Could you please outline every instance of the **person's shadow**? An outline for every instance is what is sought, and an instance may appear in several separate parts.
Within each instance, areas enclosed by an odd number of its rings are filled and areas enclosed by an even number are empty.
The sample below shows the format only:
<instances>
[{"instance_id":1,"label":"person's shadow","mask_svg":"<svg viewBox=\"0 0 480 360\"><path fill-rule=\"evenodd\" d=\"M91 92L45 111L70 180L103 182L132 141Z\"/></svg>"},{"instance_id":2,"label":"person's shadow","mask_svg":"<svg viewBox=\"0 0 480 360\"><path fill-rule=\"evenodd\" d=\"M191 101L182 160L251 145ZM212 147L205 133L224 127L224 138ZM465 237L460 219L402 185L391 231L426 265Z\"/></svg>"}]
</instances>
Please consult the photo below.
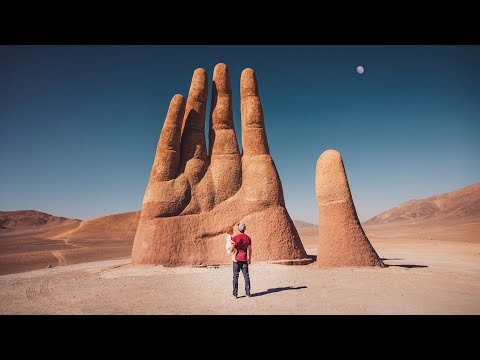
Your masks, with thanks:
<instances>
[{"instance_id":1,"label":"person's shadow","mask_svg":"<svg viewBox=\"0 0 480 360\"><path fill-rule=\"evenodd\" d=\"M388 267L394 267L413 268L428 268L428 266L427 265L423 265L405 264L384 264ZM389 260L403 260L405 259L399 258L381 258L382 261Z\"/></svg>"},{"instance_id":2,"label":"person's shadow","mask_svg":"<svg viewBox=\"0 0 480 360\"><path fill-rule=\"evenodd\" d=\"M287 290L297 290L307 288L307 286L301 286L295 287L287 286L289 287L284 287L270 288L265 291L260 292L256 293L252 293L252 297L262 296L268 294L274 293Z\"/></svg>"}]
</instances>

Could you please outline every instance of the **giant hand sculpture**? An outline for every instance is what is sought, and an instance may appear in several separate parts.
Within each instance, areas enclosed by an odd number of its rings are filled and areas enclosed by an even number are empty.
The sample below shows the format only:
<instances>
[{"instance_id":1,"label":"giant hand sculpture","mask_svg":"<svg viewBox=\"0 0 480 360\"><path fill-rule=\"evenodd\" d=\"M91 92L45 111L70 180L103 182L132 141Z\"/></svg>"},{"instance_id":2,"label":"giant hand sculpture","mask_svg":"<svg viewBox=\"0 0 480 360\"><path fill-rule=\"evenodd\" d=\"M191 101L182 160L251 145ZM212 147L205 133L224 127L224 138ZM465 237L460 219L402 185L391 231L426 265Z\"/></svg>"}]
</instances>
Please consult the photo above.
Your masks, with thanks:
<instances>
[{"instance_id":1,"label":"giant hand sculpture","mask_svg":"<svg viewBox=\"0 0 480 360\"><path fill-rule=\"evenodd\" d=\"M322 267L361 266L375 266L386 267L368 240L358 219L349 186L341 155L337 150L326 150L319 158L317 162L315 183L316 193L319 209L319 239L317 253L317 264Z\"/></svg>"},{"instance_id":2,"label":"giant hand sculpture","mask_svg":"<svg viewBox=\"0 0 480 360\"><path fill-rule=\"evenodd\" d=\"M186 265L205 265L229 262L224 249L225 228L241 221L247 225L247 233L251 236L254 251L253 261L276 261L293 264L302 264L310 262L291 219L285 207L281 183L269 150L255 72L251 69L246 69L242 72L240 89L241 97L242 135L243 155L239 151L233 120L231 82L226 64L219 64L214 68L212 91L208 154L205 139L205 117L208 92L208 82L205 70L198 69L194 72L187 101L180 95L175 95L171 101L158 144L155 158L145 194L132 252L132 264L161 264L169 266Z\"/></svg>"}]
</instances>

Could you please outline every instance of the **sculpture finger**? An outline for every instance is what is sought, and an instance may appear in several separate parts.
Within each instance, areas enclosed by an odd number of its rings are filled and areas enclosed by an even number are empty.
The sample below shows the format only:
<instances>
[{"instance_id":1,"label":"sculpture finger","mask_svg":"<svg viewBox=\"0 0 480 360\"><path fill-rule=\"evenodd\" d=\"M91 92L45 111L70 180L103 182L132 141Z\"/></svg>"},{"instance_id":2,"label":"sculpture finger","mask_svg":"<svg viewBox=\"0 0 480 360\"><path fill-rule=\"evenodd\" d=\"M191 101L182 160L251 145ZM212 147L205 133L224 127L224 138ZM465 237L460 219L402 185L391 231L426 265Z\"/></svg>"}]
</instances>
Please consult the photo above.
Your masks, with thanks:
<instances>
[{"instance_id":1,"label":"sculpture finger","mask_svg":"<svg viewBox=\"0 0 480 360\"><path fill-rule=\"evenodd\" d=\"M162 129L157 147L155 158L151 173L151 180L158 181L166 181L175 178L177 175L180 159L180 144L182 124L185 110L185 101L182 95L177 94L171 100L165 121Z\"/></svg>"},{"instance_id":2,"label":"sculpture finger","mask_svg":"<svg viewBox=\"0 0 480 360\"><path fill-rule=\"evenodd\" d=\"M339 152L335 150L327 150L318 159L316 168L315 187L319 211L319 236L317 250L317 265L324 267L357 266L375 266L386 267L372 246L362 227L357 215L351 194L342 158Z\"/></svg>"},{"instance_id":3,"label":"sculpture finger","mask_svg":"<svg viewBox=\"0 0 480 360\"><path fill-rule=\"evenodd\" d=\"M353 202L346 174L342 158L338 151L330 149L323 152L318 159L316 167L315 188L317 200L319 205L326 205L332 203L337 203L344 202L353 204Z\"/></svg>"},{"instance_id":4,"label":"sculpture finger","mask_svg":"<svg viewBox=\"0 0 480 360\"><path fill-rule=\"evenodd\" d=\"M209 141L209 153L212 155L239 154L239 150L234 128L232 102L232 96L231 83L228 69L225 64L220 63L215 66L213 77L211 111L210 118Z\"/></svg>"},{"instance_id":5,"label":"sculpture finger","mask_svg":"<svg viewBox=\"0 0 480 360\"><path fill-rule=\"evenodd\" d=\"M205 137L205 120L206 104L208 93L208 84L207 75L204 69L199 68L194 71L185 110L181 142L181 170L184 170L188 161L195 159L205 161L207 157Z\"/></svg>"},{"instance_id":6,"label":"sculpture finger","mask_svg":"<svg viewBox=\"0 0 480 360\"><path fill-rule=\"evenodd\" d=\"M269 148L265 130L263 111L259 96L257 80L254 71L249 68L242 71L240 88L241 96L242 135L242 139L243 155L254 155L269 154Z\"/></svg>"},{"instance_id":7,"label":"sculpture finger","mask_svg":"<svg viewBox=\"0 0 480 360\"><path fill-rule=\"evenodd\" d=\"M228 68L225 64L217 64L214 69L212 89L212 97L209 138L210 140L210 175L209 192L211 196L211 206L218 204L234 195L241 186L242 182L241 171L241 158L236 137L234 128L232 104L232 94L231 85Z\"/></svg>"}]
</instances>

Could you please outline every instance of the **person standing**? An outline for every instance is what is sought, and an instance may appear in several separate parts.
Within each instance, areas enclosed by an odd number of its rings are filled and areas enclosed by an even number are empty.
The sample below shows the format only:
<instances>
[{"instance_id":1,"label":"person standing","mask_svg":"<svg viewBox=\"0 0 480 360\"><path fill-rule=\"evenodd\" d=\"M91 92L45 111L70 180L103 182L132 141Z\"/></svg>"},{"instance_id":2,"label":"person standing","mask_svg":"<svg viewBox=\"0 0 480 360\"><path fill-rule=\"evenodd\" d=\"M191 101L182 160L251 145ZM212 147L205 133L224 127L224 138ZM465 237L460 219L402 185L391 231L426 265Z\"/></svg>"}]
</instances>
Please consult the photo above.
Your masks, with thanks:
<instances>
[{"instance_id":1,"label":"person standing","mask_svg":"<svg viewBox=\"0 0 480 360\"><path fill-rule=\"evenodd\" d=\"M249 272L248 265L251 264L252 254L252 249L251 238L245 234L246 225L242 223L238 223L238 228L241 234L235 235L232 239L233 243L230 249L236 248L237 252L235 258L236 262L233 262L233 292L232 296L237 299L238 293L238 282L239 272L242 271L244 277L245 283L245 292L247 297L251 297L250 286Z\"/></svg>"}]
</instances>

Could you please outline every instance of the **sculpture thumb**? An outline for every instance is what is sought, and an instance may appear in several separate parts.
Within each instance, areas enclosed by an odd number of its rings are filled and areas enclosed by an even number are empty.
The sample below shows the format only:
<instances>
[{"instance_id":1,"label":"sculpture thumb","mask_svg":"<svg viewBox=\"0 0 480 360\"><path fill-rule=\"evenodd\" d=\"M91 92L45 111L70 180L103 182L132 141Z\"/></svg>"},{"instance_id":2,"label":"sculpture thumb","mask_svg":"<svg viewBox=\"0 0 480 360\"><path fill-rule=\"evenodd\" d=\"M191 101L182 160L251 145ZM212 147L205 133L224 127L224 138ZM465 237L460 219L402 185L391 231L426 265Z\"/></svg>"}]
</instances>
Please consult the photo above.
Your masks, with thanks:
<instances>
[{"instance_id":1,"label":"sculpture thumb","mask_svg":"<svg viewBox=\"0 0 480 360\"><path fill-rule=\"evenodd\" d=\"M386 267L370 243L358 219L349 186L342 158L339 152L335 150L326 150L319 158L317 162L315 183L316 195L319 208L319 235L317 257L317 265L323 267L360 266L375 266Z\"/></svg>"}]
</instances>

